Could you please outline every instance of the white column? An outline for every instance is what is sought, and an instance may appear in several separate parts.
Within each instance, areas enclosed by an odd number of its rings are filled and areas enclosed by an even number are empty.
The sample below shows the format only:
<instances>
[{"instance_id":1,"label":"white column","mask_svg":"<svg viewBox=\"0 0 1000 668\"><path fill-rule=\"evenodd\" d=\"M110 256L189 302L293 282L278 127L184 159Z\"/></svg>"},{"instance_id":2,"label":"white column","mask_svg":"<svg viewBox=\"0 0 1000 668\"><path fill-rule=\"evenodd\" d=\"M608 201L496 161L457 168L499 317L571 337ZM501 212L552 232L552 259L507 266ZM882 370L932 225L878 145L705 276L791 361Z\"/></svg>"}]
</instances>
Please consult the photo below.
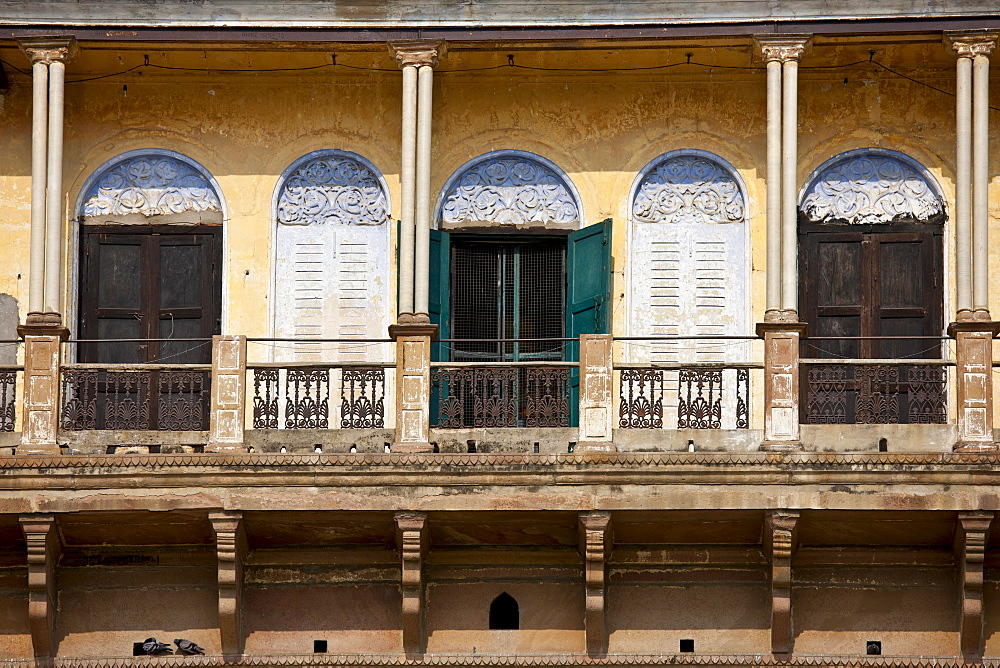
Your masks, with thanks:
<instances>
[{"instance_id":1,"label":"white column","mask_svg":"<svg viewBox=\"0 0 1000 668\"><path fill-rule=\"evenodd\" d=\"M65 64L60 60L54 60L49 66L48 143L47 178L47 195L45 229L45 280L43 306L46 311L52 313L61 313L62 291L63 226L64 212L63 207L64 195L62 183L63 175L63 134Z\"/></svg>"},{"instance_id":2,"label":"white column","mask_svg":"<svg viewBox=\"0 0 1000 668\"><path fill-rule=\"evenodd\" d=\"M30 236L29 293L28 312L39 312L43 311L44 287L46 178L47 171L48 73L48 64L39 60L32 64L33 84L32 149Z\"/></svg>"},{"instance_id":3,"label":"white column","mask_svg":"<svg viewBox=\"0 0 1000 668\"><path fill-rule=\"evenodd\" d=\"M989 305L988 231L989 221L988 198L989 176L988 166L989 152L989 57L996 44L996 32L991 38L980 43L973 61L973 166L972 170L973 192L973 308L977 319L990 320Z\"/></svg>"},{"instance_id":4,"label":"white column","mask_svg":"<svg viewBox=\"0 0 1000 668\"><path fill-rule=\"evenodd\" d=\"M399 313L413 313L414 257L414 209L417 119L417 71L414 65L406 64L403 69L401 184L401 223L399 245Z\"/></svg>"},{"instance_id":5,"label":"white column","mask_svg":"<svg viewBox=\"0 0 1000 668\"><path fill-rule=\"evenodd\" d=\"M781 201L781 125L782 67L778 58L767 58L767 188L766 257L767 261L766 310L771 313L779 312L782 307Z\"/></svg>"},{"instance_id":6,"label":"white column","mask_svg":"<svg viewBox=\"0 0 1000 668\"><path fill-rule=\"evenodd\" d=\"M430 190L431 150L433 82L433 67L427 63L419 67L418 90L417 157L416 184L416 225L414 255L414 313L428 313L429 281L429 237L431 213Z\"/></svg>"}]
</instances>

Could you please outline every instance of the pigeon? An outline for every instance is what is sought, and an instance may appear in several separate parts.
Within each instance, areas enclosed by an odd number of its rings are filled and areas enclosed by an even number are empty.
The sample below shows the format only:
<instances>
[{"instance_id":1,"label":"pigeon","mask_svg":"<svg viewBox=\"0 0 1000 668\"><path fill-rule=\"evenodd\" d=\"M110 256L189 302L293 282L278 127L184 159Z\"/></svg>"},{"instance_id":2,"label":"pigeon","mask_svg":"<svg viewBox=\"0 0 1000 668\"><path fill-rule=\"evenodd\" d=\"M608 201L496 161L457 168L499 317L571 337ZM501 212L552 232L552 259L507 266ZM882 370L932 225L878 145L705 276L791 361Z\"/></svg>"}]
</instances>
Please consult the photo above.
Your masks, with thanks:
<instances>
[{"instance_id":1,"label":"pigeon","mask_svg":"<svg viewBox=\"0 0 1000 668\"><path fill-rule=\"evenodd\" d=\"M173 643L177 646L179 653L186 655L194 655L196 654L201 655L205 653L203 648L191 641L184 639L174 639Z\"/></svg>"},{"instance_id":2,"label":"pigeon","mask_svg":"<svg viewBox=\"0 0 1000 668\"><path fill-rule=\"evenodd\" d=\"M145 640L142 644L142 648L146 655L157 656L167 654L173 654L169 644L160 643L155 638L151 637Z\"/></svg>"}]
</instances>

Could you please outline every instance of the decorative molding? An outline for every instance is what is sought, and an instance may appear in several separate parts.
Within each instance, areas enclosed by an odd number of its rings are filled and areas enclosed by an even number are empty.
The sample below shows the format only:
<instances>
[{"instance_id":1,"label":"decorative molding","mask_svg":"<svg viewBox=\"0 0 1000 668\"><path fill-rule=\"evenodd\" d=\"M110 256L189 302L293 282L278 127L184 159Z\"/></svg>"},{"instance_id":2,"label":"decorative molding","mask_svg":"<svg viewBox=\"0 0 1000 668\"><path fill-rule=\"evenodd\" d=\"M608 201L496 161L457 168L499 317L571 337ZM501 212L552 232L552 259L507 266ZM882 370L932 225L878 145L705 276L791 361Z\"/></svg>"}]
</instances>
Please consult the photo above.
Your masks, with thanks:
<instances>
[{"instance_id":1,"label":"decorative molding","mask_svg":"<svg viewBox=\"0 0 1000 668\"><path fill-rule=\"evenodd\" d=\"M424 583L422 567L428 544L427 514L422 512L397 512L394 517L397 528L397 544L401 559L401 586L403 627L402 631L404 651L408 657L417 659L422 655L424 647Z\"/></svg>"},{"instance_id":2,"label":"decorative molding","mask_svg":"<svg viewBox=\"0 0 1000 668\"><path fill-rule=\"evenodd\" d=\"M463 166L449 181L445 188L438 208L441 222L445 225L492 225L578 227L582 218L575 190L564 175L553 165L539 156L519 151L498 151L481 157Z\"/></svg>"},{"instance_id":3,"label":"decorative molding","mask_svg":"<svg viewBox=\"0 0 1000 668\"><path fill-rule=\"evenodd\" d=\"M765 543L769 547L771 567L771 650L773 654L786 655L792 652L791 603L792 564L791 559L795 546L795 532L799 515L799 511L774 510L767 513Z\"/></svg>"},{"instance_id":4,"label":"decorative molding","mask_svg":"<svg viewBox=\"0 0 1000 668\"><path fill-rule=\"evenodd\" d=\"M784 62L800 60L806 49L811 44L812 34L787 34L785 35L756 35L753 39L761 53L765 62L773 61Z\"/></svg>"},{"instance_id":5,"label":"decorative molding","mask_svg":"<svg viewBox=\"0 0 1000 668\"><path fill-rule=\"evenodd\" d=\"M822 165L812 174L800 199L800 216L806 221L813 223L880 224L899 222L941 223L945 212L943 201L932 178L918 163L898 153L875 149L861 149L836 156Z\"/></svg>"},{"instance_id":6,"label":"decorative molding","mask_svg":"<svg viewBox=\"0 0 1000 668\"><path fill-rule=\"evenodd\" d=\"M598 657L606 655L608 647L606 623L606 564L611 554L612 541L611 514L606 511L584 511L579 514L580 553L584 564L585 606L585 630L587 650L590 657Z\"/></svg>"},{"instance_id":7,"label":"decorative molding","mask_svg":"<svg viewBox=\"0 0 1000 668\"><path fill-rule=\"evenodd\" d=\"M745 219L746 208L743 190L732 170L712 155L701 151L678 151L661 156L653 166L649 167L636 188L632 204L633 219L638 222L679 223L742 223Z\"/></svg>"},{"instance_id":8,"label":"decorative molding","mask_svg":"<svg viewBox=\"0 0 1000 668\"><path fill-rule=\"evenodd\" d=\"M959 59L963 57L972 58L979 56L990 56L995 49L1000 32L993 30L973 30L969 31L945 31L944 40Z\"/></svg>"},{"instance_id":9,"label":"decorative molding","mask_svg":"<svg viewBox=\"0 0 1000 668\"><path fill-rule=\"evenodd\" d=\"M209 175L198 166L184 159L179 155L154 150L122 155L104 166L96 177L92 178L83 198L81 214L87 217L138 214L148 216L212 211L222 212L222 204Z\"/></svg>"},{"instance_id":10,"label":"decorative molding","mask_svg":"<svg viewBox=\"0 0 1000 668\"><path fill-rule=\"evenodd\" d=\"M409 40L407 41L390 42L386 45L401 69L407 66L414 66L418 67L428 65L432 67L437 67L439 60L445 56L447 49L446 42L438 40Z\"/></svg>"},{"instance_id":11,"label":"decorative molding","mask_svg":"<svg viewBox=\"0 0 1000 668\"><path fill-rule=\"evenodd\" d=\"M39 62L47 64L57 61L67 62L77 55L79 51L78 44L74 36L44 36L42 37L27 37L16 40L20 47L32 64Z\"/></svg>"},{"instance_id":12,"label":"decorative molding","mask_svg":"<svg viewBox=\"0 0 1000 668\"><path fill-rule=\"evenodd\" d=\"M286 225L339 224L366 225L385 225L389 219L389 206L385 185L377 169L361 156L343 151L316 151L303 157L284 176L276 200L276 215L278 223Z\"/></svg>"}]
</instances>

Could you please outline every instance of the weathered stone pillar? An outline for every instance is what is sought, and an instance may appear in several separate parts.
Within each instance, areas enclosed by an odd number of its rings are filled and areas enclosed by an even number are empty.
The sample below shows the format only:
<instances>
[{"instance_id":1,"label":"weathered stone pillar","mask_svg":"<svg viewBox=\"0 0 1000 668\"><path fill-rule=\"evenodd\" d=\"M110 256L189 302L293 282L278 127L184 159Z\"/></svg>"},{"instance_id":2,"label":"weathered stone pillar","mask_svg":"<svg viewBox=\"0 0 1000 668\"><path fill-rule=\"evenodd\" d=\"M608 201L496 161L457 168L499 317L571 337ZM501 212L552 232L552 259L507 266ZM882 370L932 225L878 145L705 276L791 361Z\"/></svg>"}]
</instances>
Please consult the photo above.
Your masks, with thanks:
<instances>
[{"instance_id":1,"label":"weathered stone pillar","mask_svg":"<svg viewBox=\"0 0 1000 668\"><path fill-rule=\"evenodd\" d=\"M760 450L771 451L801 450L802 446L800 438L799 417L800 410L799 401L800 366L799 361L799 343L806 330L806 324L795 322L765 322L757 324L757 335L764 337L764 440L760 446Z\"/></svg>"},{"instance_id":2,"label":"weathered stone pillar","mask_svg":"<svg viewBox=\"0 0 1000 668\"><path fill-rule=\"evenodd\" d=\"M61 551L61 542L56 528L54 515L23 515L18 518L27 544L28 585L29 599L28 613L34 656L38 659L53 658L56 649L54 635L57 604L56 569Z\"/></svg>"},{"instance_id":3,"label":"weathered stone pillar","mask_svg":"<svg viewBox=\"0 0 1000 668\"><path fill-rule=\"evenodd\" d=\"M608 642L606 624L606 563L610 557L613 538L610 513L605 511L588 511L579 513L579 547L584 569L585 601L585 628L587 652L591 657L602 657L607 654Z\"/></svg>"},{"instance_id":4,"label":"weathered stone pillar","mask_svg":"<svg viewBox=\"0 0 1000 668\"><path fill-rule=\"evenodd\" d=\"M579 441L576 447L576 452L612 452L616 450L613 442L614 406L612 348L612 336L608 334L586 334L580 336L580 349L579 372L580 376L579 395Z\"/></svg>"},{"instance_id":5,"label":"weathered stone pillar","mask_svg":"<svg viewBox=\"0 0 1000 668\"><path fill-rule=\"evenodd\" d=\"M208 446L211 451L244 450L244 430L246 395L246 367L247 337L240 335L214 335L212 342L212 365L210 431Z\"/></svg>"},{"instance_id":6,"label":"weathered stone pillar","mask_svg":"<svg viewBox=\"0 0 1000 668\"><path fill-rule=\"evenodd\" d=\"M244 638L242 611L243 566L247 551L247 545L242 512L211 512L208 516L216 535L216 548L218 564L218 612L222 653L227 660L237 659L243 654Z\"/></svg>"},{"instance_id":7,"label":"weathered stone pillar","mask_svg":"<svg viewBox=\"0 0 1000 668\"><path fill-rule=\"evenodd\" d=\"M408 658L418 659L423 655L425 645L424 620L424 582L422 568L428 545L427 514L420 512L399 512L395 514L397 546L401 556L401 578L403 637L404 650Z\"/></svg>"},{"instance_id":8,"label":"weathered stone pillar","mask_svg":"<svg viewBox=\"0 0 1000 668\"><path fill-rule=\"evenodd\" d=\"M17 448L18 454L56 454L60 452L57 439L59 421L60 373L62 354L61 342L68 337L68 330L61 326L61 317L56 313L33 313L28 315L28 322L18 327L18 335L23 337L25 344L24 385L21 445Z\"/></svg>"},{"instance_id":9,"label":"weathered stone pillar","mask_svg":"<svg viewBox=\"0 0 1000 668\"><path fill-rule=\"evenodd\" d=\"M988 536L994 516L993 512L970 511L959 513L955 543L957 559L960 571L961 620L960 641L962 655L967 659L981 659L983 652L983 632L984 610L983 595L985 550Z\"/></svg>"},{"instance_id":10,"label":"weathered stone pillar","mask_svg":"<svg viewBox=\"0 0 1000 668\"><path fill-rule=\"evenodd\" d=\"M997 449L993 436L992 339L1000 330L1000 323L975 320L963 320L949 324L948 334L956 339L956 372L958 439L954 446L954 451L993 451Z\"/></svg>"},{"instance_id":11,"label":"weathered stone pillar","mask_svg":"<svg viewBox=\"0 0 1000 668\"><path fill-rule=\"evenodd\" d=\"M389 327L389 334L396 342L396 431L392 450L398 452L433 452L429 441L430 417L430 365L431 339L437 335L437 325L431 324L425 314L412 315L402 314L397 323Z\"/></svg>"},{"instance_id":12,"label":"weathered stone pillar","mask_svg":"<svg viewBox=\"0 0 1000 668\"><path fill-rule=\"evenodd\" d=\"M792 566L792 554L795 548L795 533L799 515L798 511L780 510L768 511L764 535L765 555L770 555L771 569L771 649L773 654L786 655L792 651L793 640L791 598Z\"/></svg>"}]
</instances>

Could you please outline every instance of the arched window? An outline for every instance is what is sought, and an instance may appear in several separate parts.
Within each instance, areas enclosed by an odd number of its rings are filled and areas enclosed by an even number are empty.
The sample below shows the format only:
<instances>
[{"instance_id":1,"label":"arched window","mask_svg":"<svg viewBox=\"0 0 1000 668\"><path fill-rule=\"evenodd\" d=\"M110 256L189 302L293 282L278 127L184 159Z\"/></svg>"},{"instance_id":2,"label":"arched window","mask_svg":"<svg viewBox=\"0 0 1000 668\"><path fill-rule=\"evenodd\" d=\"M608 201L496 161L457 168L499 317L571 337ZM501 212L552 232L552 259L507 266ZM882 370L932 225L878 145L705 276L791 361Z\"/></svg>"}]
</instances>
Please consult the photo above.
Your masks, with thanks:
<instances>
[{"instance_id":1,"label":"arched window","mask_svg":"<svg viewBox=\"0 0 1000 668\"><path fill-rule=\"evenodd\" d=\"M515 630L519 629L519 607L517 601L510 595L505 592L497 596L490 605L489 616L489 629L494 630Z\"/></svg>"},{"instance_id":2,"label":"arched window","mask_svg":"<svg viewBox=\"0 0 1000 668\"><path fill-rule=\"evenodd\" d=\"M280 178L274 196L274 249L273 332L279 338L384 338L394 312L390 302L389 225L390 205L386 183L376 167L360 155L341 150L322 150L305 155L292 164ZM336 361L382 361L389 358L384 345L303 343L276 356L288 359Z\"/></svg>"},{"instance_id":3,"label":"arched window","mask_svg":"<svg viewBox=\"0 0 1000 668\"><path fill-rule=\"evenodd\" d=\"M830 337L805 346L803 354L812 357L866 358L939 358L940 345L925 339L880 339L870 337L933 337L942 334L943 270L942 236L945 208L939 185L920 163L898 152L873 148L848 151L829 160L814 171L799 196L799 314L808 325L810 337ZM808 400L803 403L803 422L944 422L944 377L940 369L932 367L812 367L808 377Z\"/></svg>"},{"instance_id":4,"label":"arched window","mask_svg":"<svg viewBox=\"0 0 1000 668\"><path fill-rule=\"evenodd\" d=\"M688 149L665 153L648 163L634 180L630 201L629 250L627 257L629 329L632 336L749 335L749 243L747 225L747 204L744 185L736 170L719 156L703 151ZM747 360L747 345L729 341L693 340L646 342L629 346L630 357L636 362L735 362ZM735 370L732 378L723 378L722 425L725 429L743 425L737 423ZM664 405L663 425L669 428L678 425L674 401ZM676 392L678 373L666 374L668 396Z\"/></svg>"}]
</instances>

